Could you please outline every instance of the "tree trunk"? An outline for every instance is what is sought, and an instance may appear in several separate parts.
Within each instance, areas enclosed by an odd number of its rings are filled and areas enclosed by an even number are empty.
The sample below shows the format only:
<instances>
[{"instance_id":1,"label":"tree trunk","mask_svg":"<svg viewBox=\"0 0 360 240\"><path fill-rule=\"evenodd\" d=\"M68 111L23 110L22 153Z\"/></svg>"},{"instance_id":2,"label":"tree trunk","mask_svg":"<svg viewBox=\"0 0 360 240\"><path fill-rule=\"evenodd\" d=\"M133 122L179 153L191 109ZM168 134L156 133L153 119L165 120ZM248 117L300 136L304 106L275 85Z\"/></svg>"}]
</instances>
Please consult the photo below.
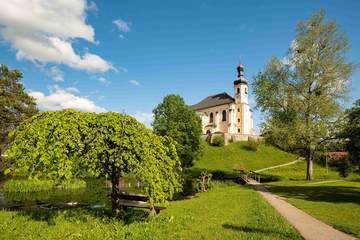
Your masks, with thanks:
<instances>
[{"instance_id":1,"label":"tree trunk","mask_svg":"<svg viewBox=\"0 0 360 240\"><path fill-rule=\"evenodd\" d=\"M306 179L307 181L311 181L313 177L313 166L312 155L310 150L308 150L307 152L306 161L307 159L307 164Z\"/></svg>"},{"instance_id":2,"label":"tree trunk","mask_svg":"<svg viewBox=\"0 0 360 240\"><path fill-rule=\"evenodd\" d=\"M114 217L120 218L123 212L124 211L123 206L120 205L119 197L120 191L120 183L119 185L120 176L121 175L114 171L111 179L112 187L111 197L112 207L112 213Z\"/></svg>"}]
</instances>

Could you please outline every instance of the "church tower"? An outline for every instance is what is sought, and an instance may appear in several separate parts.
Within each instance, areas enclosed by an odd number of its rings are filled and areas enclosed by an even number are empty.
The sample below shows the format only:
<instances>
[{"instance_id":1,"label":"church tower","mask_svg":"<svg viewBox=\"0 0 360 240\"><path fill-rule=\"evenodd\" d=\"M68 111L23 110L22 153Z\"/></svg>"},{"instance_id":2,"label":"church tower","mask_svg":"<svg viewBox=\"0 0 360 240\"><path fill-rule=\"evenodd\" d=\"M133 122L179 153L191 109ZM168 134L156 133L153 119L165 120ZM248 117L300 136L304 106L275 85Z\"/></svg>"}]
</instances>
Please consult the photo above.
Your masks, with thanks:
<instances>
[{"instance_id":1,"label":"church tower","mask_svg":"<svg viewBox=\"0 0 360 240\"><path fill-rule=\"evenodd\" d=\"M253 125L252 112L248 103L248 86L247 82L244 77L244 67L241 63L237 68L238 75L236 80L233 83L234 87L234 91L236 118L236 129L237 134L248 135L253 135Z\"/></svg>"},{"instance_id":2,"label":"church tower","mask_svg":"<svg viewBox=\"0 0 360 240\"><path fill-rule=\"evenodd\" d=\"M243 103L248 104L248 87L247 82L244 77L244 67L241 63L237 68L238 76L236 77L238 77L234 82L234 93L235 103Z\"/></svg>"}]
</instances>

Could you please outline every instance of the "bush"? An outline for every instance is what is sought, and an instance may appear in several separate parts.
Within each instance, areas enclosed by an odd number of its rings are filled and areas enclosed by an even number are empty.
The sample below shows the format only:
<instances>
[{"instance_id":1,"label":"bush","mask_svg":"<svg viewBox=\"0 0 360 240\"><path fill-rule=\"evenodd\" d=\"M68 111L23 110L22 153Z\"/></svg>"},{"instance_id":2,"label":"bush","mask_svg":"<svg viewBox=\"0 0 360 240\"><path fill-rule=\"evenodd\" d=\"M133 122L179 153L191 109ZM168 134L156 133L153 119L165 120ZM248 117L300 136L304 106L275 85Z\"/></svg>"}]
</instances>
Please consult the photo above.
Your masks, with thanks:
<instances>
[{"instance_id":1,"label":"bush","mask_svg":"<svg viewBox=\"0 0 360 240\"><path fill-rule=\"evenodd\" d=\"M224 137L220 135L216 135L212 138L211 145L214 146L224 146Z\"/></svg>"},{"instance_id":2,"label":"bush","mask_svg":"<svg viewBox=\"0 0 360 240\"><path fill-rule=\"evenodd\" d=\"M253 151L257 151L260 144L261 143L260 140L257 139L252 137L249 137L246 146L247 149Z\"/></svg>"},{"instance_id":3,"label":"bush","mask_svg":"<svg viewBox=\"0 0 360 240\"><path fill-rule=\"evenodd\" d=\"M206 191L210 188L212 187L211 178L212 178L212 174L207 172L208 171L203 171L200 176L198 180L199 184L199 189L201 192L205 192Z\"/></svg>"},{"instance_id":4,"label":"bush","mask_svg":"<svg viewBox=\"0 0 360 240\"><path fill-rule=\"evenodd\" d=\"M198 184L197 180L193 178L190 176L187 177L186 178L185 176L183 185L182 194L183 196L187 196L196 194L198 191Z\"/></svg>"}]
</instances>

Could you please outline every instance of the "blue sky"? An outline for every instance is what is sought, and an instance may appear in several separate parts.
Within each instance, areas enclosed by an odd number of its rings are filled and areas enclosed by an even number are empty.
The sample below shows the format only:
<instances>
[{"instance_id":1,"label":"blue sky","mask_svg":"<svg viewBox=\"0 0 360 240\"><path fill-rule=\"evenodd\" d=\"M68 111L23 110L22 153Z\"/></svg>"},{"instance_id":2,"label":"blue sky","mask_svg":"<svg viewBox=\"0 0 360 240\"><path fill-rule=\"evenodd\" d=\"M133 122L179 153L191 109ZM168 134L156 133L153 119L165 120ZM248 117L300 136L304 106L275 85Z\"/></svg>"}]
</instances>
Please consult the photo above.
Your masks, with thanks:
<instances>
[{"instance_id":1,"label":"blue sky","mask_svg":"<svg viewBox=\"0 0 360 240\"><path fill-rule=\"evenodd\" d=\"M75 0L64 3L60 1L38 1L42 4L31 4L31 0L4 0L0 14L0 62L24 72L23 82L28 92L38 98L43 109L57 109L65 107L78 107L87 110L104 111L124 111L149 124L152 109L159 103L166 94L175 93L181 95L188 104L193 104L207 96L225 91L232 93L232 83L236 76L236 66L241 58L245 68L245 76L250 83L254 75L261 70L273 54L282 58L294 37L296 23L309 17L311 13L322 8L326 10L328 19L335 20L342 31L346 32L351 44L348 60L360 63L360 1L341 0L315 1L310 0L298 1L166 1L91 1ZM350 95L350 103L360 97L360 73L359 69L353 74ZM261 115L255 110L254 119L257 126L261 121ZM39 9L47 14L38 15Z\"/></svg>"}]
</instances>

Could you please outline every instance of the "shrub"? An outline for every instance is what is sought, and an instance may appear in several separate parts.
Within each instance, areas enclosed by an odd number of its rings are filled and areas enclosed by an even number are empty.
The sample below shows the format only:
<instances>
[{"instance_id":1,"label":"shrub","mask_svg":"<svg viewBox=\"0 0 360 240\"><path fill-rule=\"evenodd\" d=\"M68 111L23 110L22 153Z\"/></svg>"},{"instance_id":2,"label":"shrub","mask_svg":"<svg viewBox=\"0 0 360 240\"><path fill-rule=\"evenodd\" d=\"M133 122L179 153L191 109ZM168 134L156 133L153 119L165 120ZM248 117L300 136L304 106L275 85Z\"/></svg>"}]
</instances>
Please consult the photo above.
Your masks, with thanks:
<instances>
[{"instance_id":1,"label":"shrub","mask_svg":"<svg viewBox=\"0 0 360 240\"><path fill-rule=\"evenodd\" d=\"M247 142L246 147L247 149L253 151L257 151L260 144L261 143L260 140L257 139L252 137L249 137Z\"/></svg>"},{"instance_id":2,"label":"shrub","mask_svg":"<svg viewBox=\"0 0 360 240\"><path fill-rule=\"evenodd\" d=\"M184 180L182 192L182 195L185 196L193 195L198 192L198 183L195 178L189 177L185 177Z\"/></svg>"},{"instance_id":3,"label":"shrub","mask_svg":"<svg viewBox=\"0 0 360 240\"><path fill-rule=\"evenodd\" d=\"M211 145L214 146L224 146L224 137L220 135L216 135L212 138Z\"/></svg>"},{"instance_id":4,"label":"shrub","mask_svg":"<svg viewBox=\"0 0 360 240\"><path fill-rule=\"evenodd\" d=\"M211 188L212 184L211 182L212 174L207 172L208 171L203 171L200 176L198 182L199 180L199 189L201 192L205 192L206 191L210 188Z\"/></svg>"}]
</instances>

